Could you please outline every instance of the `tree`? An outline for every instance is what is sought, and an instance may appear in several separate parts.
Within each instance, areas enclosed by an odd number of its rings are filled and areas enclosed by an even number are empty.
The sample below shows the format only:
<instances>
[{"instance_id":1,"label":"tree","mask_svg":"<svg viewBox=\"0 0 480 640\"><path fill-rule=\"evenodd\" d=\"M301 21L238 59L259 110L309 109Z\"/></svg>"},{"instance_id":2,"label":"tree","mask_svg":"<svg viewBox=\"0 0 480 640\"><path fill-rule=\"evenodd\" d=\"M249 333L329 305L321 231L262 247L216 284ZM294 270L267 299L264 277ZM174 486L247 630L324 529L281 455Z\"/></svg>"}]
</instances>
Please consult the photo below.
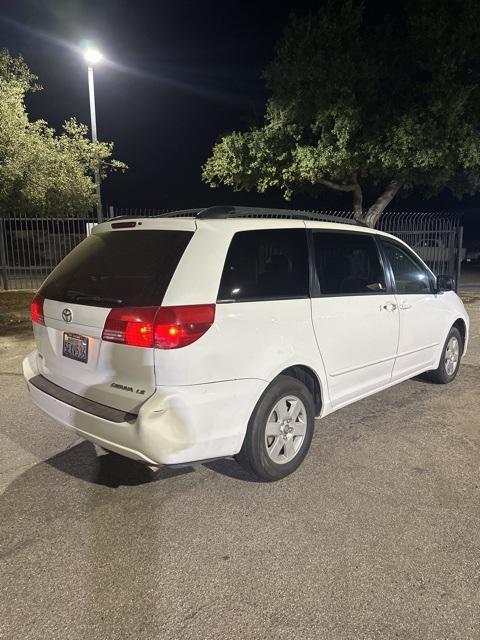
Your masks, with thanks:
<instances>
[{"instance_id":1,"label":"tree","mask_svg":"<svg viewBox=\"0 0 480 640\"><path fill-rule=\"evenodd\" d=\"M458 197L477 192L480 186L480 11L478 0L408 0L393 8L390 2L370 13L373 7L359 0L330 0L323 3L317 13L302 17L292 17L264 74L270 93L263 122L244 132L234 132L221 137L203 168L203 179L212 186L227 185L236 190L255 190L261 193L270 188L280 189L287 200L301 192L317 193L324 188L348 193L357 219L374 226L391 200L398 195L408 195L413 189L428 198L447 188Z\"/></svg>"},{"instance_id":2,"label":"tree","mask_svg":"<svg viewBox=\"0 0 480 640\"><path fill-rule=\"evenodd\" d=\"M26 93L41 90L36 77L30 70L21 56L13 57L5 50L0 50L0 215L8 215L15 212L60 215L86 213L96 201L93 174L95 166L100 166L103 179L111 170L124 170L128 167L123 163L112 159L113 144L104 142L92 143L88 138L88 128L72 119L66 121L59 136L44 120L30 121L25 106Z\"/></svg>"}]
</instances>

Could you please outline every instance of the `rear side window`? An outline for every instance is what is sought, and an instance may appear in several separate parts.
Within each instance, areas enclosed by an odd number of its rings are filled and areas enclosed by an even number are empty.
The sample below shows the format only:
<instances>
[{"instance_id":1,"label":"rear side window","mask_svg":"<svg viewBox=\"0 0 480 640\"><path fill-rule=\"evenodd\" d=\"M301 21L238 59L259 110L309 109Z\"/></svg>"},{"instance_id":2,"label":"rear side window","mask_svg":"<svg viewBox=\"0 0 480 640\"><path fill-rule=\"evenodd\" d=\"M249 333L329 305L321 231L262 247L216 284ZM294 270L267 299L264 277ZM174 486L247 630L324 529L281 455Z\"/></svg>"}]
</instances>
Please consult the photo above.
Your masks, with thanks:
<instances>
[{"instance_id":1,"label":"rear side window","mask_svg":"<svg viewBox=\"0 0 480 640\"><path fill-rule=\"evenodd\" d=\"M281 229L279 230L262 230L238 232L234 235L226 258L218 296L219 301L265 300L304 297L309 296L309 275L306 233L305 229Z\"/></svg>"},{"instance_id":2,"label":"rear side window","mask_svg":"<svg viewBox=\"0 0 480 640\"><path fill-rule=\"evenodd\" d=\"M369 294L384 291L386 287L384 271L381 264L376 244L371 236L364 234L354 234L322 231L313 233L316 270L322 295L348 295Z\"/></svg>"},{"instance_id":3,"label":"rear side window","mask_svg":"<svg viewBox=\"0 0 480 640\"><path fill-rule=\"evenodd\" d=\"M66 302L105 307L120 306L160 306L172 276L187 245L193 234L187 231L163 230L134 231L116 231L94 234L82 241L57 267L46 280L39 292L45 298Z\"/></svg>"}]
</instances>

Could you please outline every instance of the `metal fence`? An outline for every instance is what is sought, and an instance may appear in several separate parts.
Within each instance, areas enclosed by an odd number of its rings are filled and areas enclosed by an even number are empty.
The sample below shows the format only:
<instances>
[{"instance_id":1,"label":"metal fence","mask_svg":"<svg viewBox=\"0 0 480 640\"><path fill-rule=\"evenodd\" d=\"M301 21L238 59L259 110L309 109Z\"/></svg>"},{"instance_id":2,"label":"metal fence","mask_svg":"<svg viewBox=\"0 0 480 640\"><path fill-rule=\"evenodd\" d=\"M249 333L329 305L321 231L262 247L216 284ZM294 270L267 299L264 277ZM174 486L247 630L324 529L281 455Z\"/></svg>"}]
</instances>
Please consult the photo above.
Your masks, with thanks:
<instances>
[{"instance_id":1,"label":"metal fence","mask_svg":"<svg viewBox=\"0 0 480 640\"><path fill-rule=\"evenodd\" d=\"M6 218L0 218L0 274L3 289L36 289L55 266L83 239L87 236L91 227L96 222L96 218L52 218L17 216ZM461 262L464 256L462 245L463 230L459 217L453 214L401 212L386 212L379 221L378 228L399 237L410 245L416 251L435 273L447 274L453 277L457 284L460 280ZM109 207L110 216L121 216L149 217L166 213L161 209L130 209ZM353 218L352 212L328 211L317 212L347 219Z\"/></svg>"},{"instance_id":2,"label":"metal fence","mask_svg":"<svg viewBox=\"0 0 480 640\"><path fill-rule=\"evenodd\" d=\"M82 240L87 236L89 225L93 225L94 220L89 218L52 218L18 216L6 218L0 218L0 273L3 289L36 289L56 265Z\"/></svg>"},{"instance_id":3,"label":"metal fence","mask_svg":"<svg viewBox=\"0 0 480 640\"><path fill-rule=\"evenodd\" d=\"M463 230L460 217L454 214L448 215L437 213L418 213L391 212L384 214L376 227L398 237L411 246L415 251L427 264L435 274L447 274L454 278L456 291L460 282L461 270L461 264L465 256L466 251L463 247Z\"/></svg>"}]
</instances>

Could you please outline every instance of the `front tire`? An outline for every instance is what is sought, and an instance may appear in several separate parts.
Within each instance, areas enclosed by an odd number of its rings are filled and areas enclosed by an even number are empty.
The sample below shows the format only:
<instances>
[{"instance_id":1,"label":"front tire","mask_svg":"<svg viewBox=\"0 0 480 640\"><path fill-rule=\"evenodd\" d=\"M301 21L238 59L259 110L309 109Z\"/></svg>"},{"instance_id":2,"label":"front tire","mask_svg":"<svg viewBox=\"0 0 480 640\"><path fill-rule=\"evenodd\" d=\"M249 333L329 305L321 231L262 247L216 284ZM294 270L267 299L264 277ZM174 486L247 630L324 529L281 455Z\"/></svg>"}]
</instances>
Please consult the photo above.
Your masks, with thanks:
<instances>
[{"instance_id":1,"label":"front tire","mask_svg":"<svg viewBox=\"0 0 480 640\"><path fill-rule=\"evenodd\" d=\"M435 370L427 372L426 376L428 380L437 384L448 384L454 380L458 372L460 365L461 357L463 350L463 341L459 331L456 327L452 327L446 339L440 360L439 367Z\"/></svg>"},{"instance_id":2,"label":"front tire","mask_svg":"<svg viewBox=\"0 0 480 640\"><path fill-rule=\"evenodd\" d=\"M313 437L315 413L312 395L306 385L292 377L280 375L268 387L258 402L249 421L242 449L237 456L237 461L246 469L265 481L274 481L285 477L297 469L307 454Z\"/></svg>"}]
</instances>

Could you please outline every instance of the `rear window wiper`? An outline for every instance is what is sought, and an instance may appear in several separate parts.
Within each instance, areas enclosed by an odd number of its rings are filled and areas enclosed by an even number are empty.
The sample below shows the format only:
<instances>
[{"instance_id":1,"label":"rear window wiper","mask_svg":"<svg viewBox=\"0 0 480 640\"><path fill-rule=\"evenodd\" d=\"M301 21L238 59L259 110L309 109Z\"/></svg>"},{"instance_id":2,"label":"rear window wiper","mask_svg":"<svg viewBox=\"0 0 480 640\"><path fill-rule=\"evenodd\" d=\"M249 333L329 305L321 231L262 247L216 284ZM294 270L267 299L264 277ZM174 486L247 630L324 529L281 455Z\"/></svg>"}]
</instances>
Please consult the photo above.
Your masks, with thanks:
<instances>
[{"instance_id":1,"label":"rear window wiper","mask_svg":"<svg viewBox=\"0 0 480 640\"><path fill-rule=\"evenodd\" d=\"M124 301L117 298L102 296L91 294L85 292L69 290L66 294L71 297L73 302L86 301L100 302L120 304Z\"/></svg>"}]
</instances>

